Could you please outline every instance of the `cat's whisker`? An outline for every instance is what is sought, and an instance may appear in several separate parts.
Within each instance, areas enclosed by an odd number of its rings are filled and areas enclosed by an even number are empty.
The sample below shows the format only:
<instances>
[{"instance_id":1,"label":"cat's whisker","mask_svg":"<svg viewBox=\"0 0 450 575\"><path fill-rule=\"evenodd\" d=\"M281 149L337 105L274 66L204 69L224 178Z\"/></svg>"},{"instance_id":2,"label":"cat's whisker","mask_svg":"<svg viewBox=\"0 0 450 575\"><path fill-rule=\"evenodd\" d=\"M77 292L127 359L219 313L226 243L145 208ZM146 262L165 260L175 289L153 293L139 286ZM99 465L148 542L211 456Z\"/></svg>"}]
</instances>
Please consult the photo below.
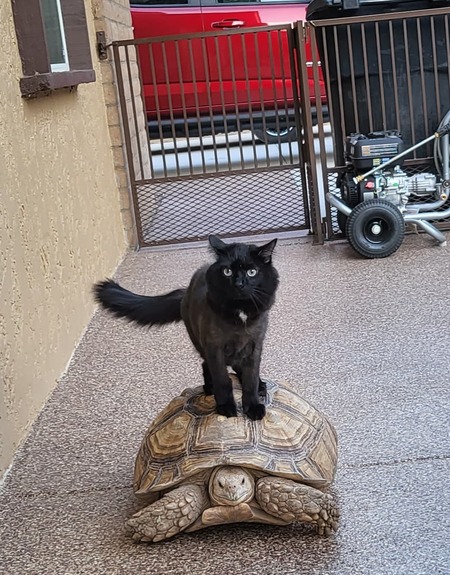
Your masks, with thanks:
<instances>
[{"instance_id":1,"label":"cat's whisker","mask_svg":"<svg viewBox=\"0 0 450 575\"><path fill-rule=\"evenodd\" d=\"M259 309L257 297L255 293L253 294L250 293L249 295L251 300L254 305L256 309L256 311L259 311ZM260 301L259 303L261 303Z\"/></svg>"},{"instance_id":2,"label":"cat's whisker","mask_svg":"<svg viewBox=\"0 0 450 575\"><path fill-rule=\"evenodd\" d=\"M252 295L258 302L263 308L265 304L268 297L268 294L263 290L257 289L259 288L254 288L253 291Z\"/></svg>"}]
</instances>

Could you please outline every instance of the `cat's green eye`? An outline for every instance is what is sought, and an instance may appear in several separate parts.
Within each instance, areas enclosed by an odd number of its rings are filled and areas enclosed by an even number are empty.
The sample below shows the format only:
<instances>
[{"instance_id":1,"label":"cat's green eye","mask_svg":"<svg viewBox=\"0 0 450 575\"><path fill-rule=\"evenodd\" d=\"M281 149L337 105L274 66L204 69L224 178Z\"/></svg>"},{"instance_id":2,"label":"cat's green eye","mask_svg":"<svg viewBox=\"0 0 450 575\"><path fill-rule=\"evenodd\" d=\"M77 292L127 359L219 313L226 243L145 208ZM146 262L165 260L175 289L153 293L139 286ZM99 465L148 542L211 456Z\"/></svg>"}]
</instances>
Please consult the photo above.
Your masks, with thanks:
<instances>
[{"instance_id":1,"label":"cat's green eye","mask_svg":"<svg viewBox=\"0 0 450 575\"><path fill-rule=\"evenodd\" d=\"M232 272L233 273L231 269L229 268L225 268L224 267L223 272L226 277L228 277L232 276Z\"/></svg>"},{"instance_id":2,"label":"cat's green eye","mask_svg":"<svg viewBox=\"0 0 450 575\"><path fill-rule=\"evenodd\" d=\"M250 277L252 277L256 276L257 272L257 270L253 268L252 269L248 269L247 271L247 275Z\"/></svg>"}]
</instances>

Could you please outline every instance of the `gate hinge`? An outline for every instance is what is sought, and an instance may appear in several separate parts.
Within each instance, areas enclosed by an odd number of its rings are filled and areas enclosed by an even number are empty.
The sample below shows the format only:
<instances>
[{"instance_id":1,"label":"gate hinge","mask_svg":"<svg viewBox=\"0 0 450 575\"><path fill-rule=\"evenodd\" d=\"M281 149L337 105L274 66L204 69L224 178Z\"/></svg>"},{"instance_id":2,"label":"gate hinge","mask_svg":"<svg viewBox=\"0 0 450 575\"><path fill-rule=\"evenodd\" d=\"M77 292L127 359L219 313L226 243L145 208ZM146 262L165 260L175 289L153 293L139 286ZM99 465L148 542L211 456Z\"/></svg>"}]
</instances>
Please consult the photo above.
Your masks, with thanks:
<instances>
[{"instance_id":1,"label":"gate hinge","mask_svg":"<svg viewBox=\"0 0 450 575\"><path fill-rule=\"evenodd\" d=\"M106 36L104 31L98 31L96 34L98 56L100 60L104 60L108 59L107 48Z\"/></svg>"}]
</instances>

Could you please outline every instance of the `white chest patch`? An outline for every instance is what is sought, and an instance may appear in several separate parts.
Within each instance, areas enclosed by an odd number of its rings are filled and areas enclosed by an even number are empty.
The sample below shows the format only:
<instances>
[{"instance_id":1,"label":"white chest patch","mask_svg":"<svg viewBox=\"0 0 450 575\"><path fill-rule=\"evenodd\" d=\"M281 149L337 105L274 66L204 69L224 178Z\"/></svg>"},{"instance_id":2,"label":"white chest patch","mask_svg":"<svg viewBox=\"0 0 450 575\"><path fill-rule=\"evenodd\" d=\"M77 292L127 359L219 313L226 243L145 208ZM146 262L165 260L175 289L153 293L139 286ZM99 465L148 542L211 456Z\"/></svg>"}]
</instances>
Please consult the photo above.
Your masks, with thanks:
<instances>
[{"instance_id":1,"label":"white chest patch","mask_svg":"<svg viewBox=\"0 0 450 575\"><path fill-rule=\"evenodd\" d=\"M248 317L243 311L239 311L238 314L239 318L241 319L243 323L247 323L246 322L248 318Z\"/></svg>"}]
</instances>

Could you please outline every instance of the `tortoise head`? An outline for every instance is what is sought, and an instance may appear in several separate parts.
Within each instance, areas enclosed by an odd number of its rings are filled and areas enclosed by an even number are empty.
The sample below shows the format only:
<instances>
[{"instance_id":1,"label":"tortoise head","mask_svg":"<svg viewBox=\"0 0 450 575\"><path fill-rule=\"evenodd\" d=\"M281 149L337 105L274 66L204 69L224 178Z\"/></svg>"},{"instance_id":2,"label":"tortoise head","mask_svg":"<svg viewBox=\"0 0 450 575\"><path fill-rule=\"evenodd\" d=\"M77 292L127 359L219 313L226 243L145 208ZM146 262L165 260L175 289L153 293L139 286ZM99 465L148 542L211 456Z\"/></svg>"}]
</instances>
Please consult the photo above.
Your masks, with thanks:
<instances>
[{"instance_id":1,"label":"tortoise head","mask_svg":"<svg viewBox=\"0 0 450 575\"><path fill-rule=\"evenodd\" d=\"M212 502L216 505L222 505L233 506L250 501L254 497L255 487L255 482L253 476L246 470L240 467L234 466L221 466L216 468L210 476L209 485L209 494Z\"/></svg>"}]
</instances>

